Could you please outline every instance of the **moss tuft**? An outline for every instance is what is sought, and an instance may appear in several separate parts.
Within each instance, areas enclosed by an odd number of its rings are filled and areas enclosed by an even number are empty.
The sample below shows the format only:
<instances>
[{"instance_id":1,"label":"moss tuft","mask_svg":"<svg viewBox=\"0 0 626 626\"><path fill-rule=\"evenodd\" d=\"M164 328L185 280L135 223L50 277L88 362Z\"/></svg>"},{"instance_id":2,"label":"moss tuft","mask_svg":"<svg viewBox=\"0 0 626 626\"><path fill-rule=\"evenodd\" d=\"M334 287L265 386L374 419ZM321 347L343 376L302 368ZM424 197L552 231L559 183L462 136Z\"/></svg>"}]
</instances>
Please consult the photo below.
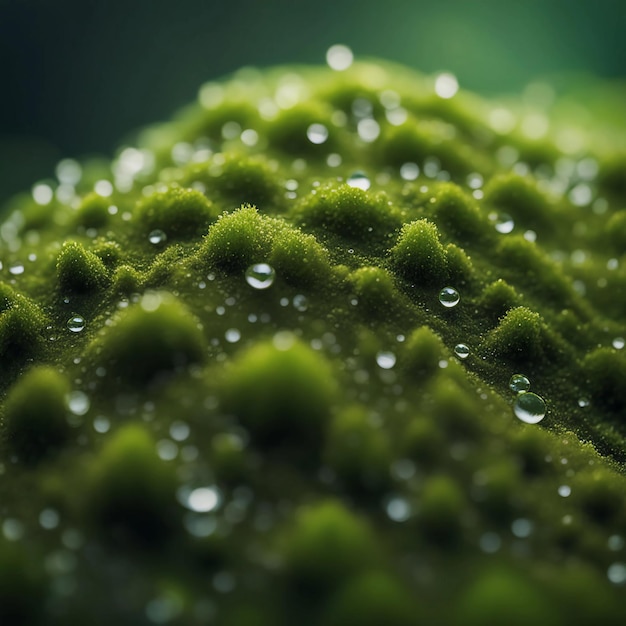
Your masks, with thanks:
<instances>
[{"instance_id":1,"label":"moss tuft","mask_svg":"<svg viewBox=\"0 0 626 626\"><path fill-rule=\"evenodd\" d=\"M604 347L595 350L586 355L583 361L583 370L588 389L591 393L594 403L614 411L623 411L626 407L626 388L624 384L626 377L626 355L613 349Z\"/></svg>"},{"instance_id":2,"label":"moss tuft","mask_svg":"<svg viewBox=\"0 0 626 626\"><path fill-rule=\"evenodd\" d=\"M179 516L179 507L174 498L176 478L172 468L159 459L154 441L142 425L129 424L119 429L107 443L98 456L92 463L88 477L88 492L86 496L86 507L89 514L105 535L116 541L124 542L129 540L140 543L153 543L161 540L171 532Z\"/></svg>"},{"instance_id":3,"label":"moss tuft","mask_svg":"<svg viewBox=\"0 0 626 626\"><path fill-rule=\"evenodd\" d=\"M488 285L483 291L480 298L480 302L491 320L497 320L504 316L508 311L521 305L521 297L512 286L502 279L498 280Z\"/></svg>"},{"instance_id":4,"label":"moss tuft","mask_svg":"<svg viewBox=\"0 0 626 626\"><path fill-rule=\"evenodd\" d=\"M280 226L280 222L260 215L255 207L245 206L235 212L223 214L209 230L198 253L198 260L206 269L217 268L231 273L243 271L252 264L266 261L270 254L274 236Z\"/></svg>"},{"instance_id":5,"label":"moss tuft","mask_svg":"<svg viewBox=\"0 0 626 626\"><path fill-rule=\"evenodd\" d=\"M421 496L419 522L421 529L429 539L441 545L452 546L457 542L460 536L462 515L466 507L464 495L458 484L450 476L440 475L428 478L424 484Z\"/></svg>"},{"instance_id":6,"label":"moss tuft","mask_svg":"<svg viewBox=\"0 0 626 626\"><path fill-rule=\"evenodd\" d=\"M359 307L364 309L375 318L384 319L389 315L390 310L397 309L399 294L394 285L392 276L385 270L381 268L365 266L358 269L350 274L349 279L359 302Z\"/></svg>"},{"instance_id":7,"label":"moss tuft","mask_svg":"<svg viewBox=\"0 0 626 626\"><path fill-rule=\"evenodd\" d=\"M76 218L76 223L86 229L100 229L106 227L109 222L110 216L108 209L111 203L109 199L94 193L89 193L82 201L77 211Z\"/></svg>"},{"instance_id":8,"label":"moss tuft","mask_svg":"<svg viewBox=\"0 0 626 626\"><path fill-rule=\"evenodd\" d=\"M439 370L439 362L447 353L442 341L440 337L429 328L424 326L413 331L406 341L406 347L401 355L401 359L399 365L412 379L424 379L431 376Z\"/></svg>"},{"instance_id":9,"label":"moss tuft","mask_svg":"<svg viewBox=\"0 0 626 626\"><path fill-rule=\"evenodd\" d=\"M277 447L306 442L310 452L315 452L316 447L313 442L321 442L336 391L332 370L326 360L293 337L279 335L274 342L259 343L239 356L225 376L221 392L224 410L238 417L244 427L250 430L255 441L262 446Z\"/></svg>"},{"instance_id":10,"label":"moss tuft","mask_svg":"<svg viewBox=\"0 0 626 626\"><path fill-rule=\"evenodd\" d=\"M172 187L166 191L156 192L140 201L136 208L136 219L143 233L146 237L154 230L162 230L169 239L190 239L198 237L205 233L210 223L217 219L218 211L207 199L203 194L195 190Z\"/></svg>"},{"instance_id":11,"label":"moss tuft","mask_svg":"<svg viewBox=\"0 0 626 626\"><path fill-rule=\"evenodd\" d=\"M34 464L60 450L69 438L69 425L67 419L68 413L66 399L69 389L69 384L66 378L52 367L39 366L32 369L17 382L10 390L5 403L4 420L2 427L4 445L9 453L16 456L19 460L29 464Z\"/></svg>"},{"instance_id":12,"label":"moss tuft","mask_svg":"<svg viewBox=\"0 0 626 626\"><path fill-rule=\"evenodd\" d=\"M199 322L180 301L165 292L150 292L144 296L141 302L122 313L102 335L96 338L90 347L90 351L99 364L105 368L107 381L123 386L148 384L194 363L201 363L205 358L205 341Z\"/></svg>"},{"instance_id":13,"label":"moss tuft","mask_svg":"<svg viewBox=\"0 0 626 626\"><path fill-rule=\"evenodd\" d=\"M101 259L93 253L85 249L83 245L77 242L65 242L57 258L56 269L60 287L64 292L83 294L101 290L108 286L109 278L107 270Z\"/></svg>"},{"instance_id":14,"label":"moss tuft","mask_svg":"<svg viewBox=\"0 0 626 626\"><path fill-rule=\"evenodd\" d=\"M396 244L391 250L391 260L393 268L404 278L412 283L424 286L442 285L446 282L448 275L447 263L445 250L439 240L439 234L436 226L427 220L423 219L409 223L403 226Z\"/></svg>"}]
</instances>

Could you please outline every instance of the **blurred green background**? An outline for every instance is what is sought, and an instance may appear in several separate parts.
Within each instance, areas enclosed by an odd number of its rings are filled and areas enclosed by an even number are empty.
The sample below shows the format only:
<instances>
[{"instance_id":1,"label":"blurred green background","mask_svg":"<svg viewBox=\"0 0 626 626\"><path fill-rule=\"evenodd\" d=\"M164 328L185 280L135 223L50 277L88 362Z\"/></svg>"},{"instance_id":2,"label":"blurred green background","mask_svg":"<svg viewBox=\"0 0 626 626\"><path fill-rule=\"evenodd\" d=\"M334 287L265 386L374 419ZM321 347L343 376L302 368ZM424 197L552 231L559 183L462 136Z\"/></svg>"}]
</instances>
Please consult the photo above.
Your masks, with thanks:
<instances>
[{"instance_id":1,"label":"blurred green background","mask_svg":"<svg viewBox=\"0 0 626 626\"><path fill-rule=\"evenodd\" d=\"M624 0L386 0L318 0L312 3L287 0L0 0L0 203L11 194L53 174L55 162L64 157L78 158L95 153L109 155L126 134L142 125L168 118L177 108L194 98L201 82L224 75L244 65L264 66L288 63L323 63L326 49L334 43L347 43L358 57L375 56L397 61L427 72L446 70L456 73L462 86L488 94L518 92L533 79L592 75L605 78L623 78L626 74L626 5Z\"/></svg>"}]
</instances>

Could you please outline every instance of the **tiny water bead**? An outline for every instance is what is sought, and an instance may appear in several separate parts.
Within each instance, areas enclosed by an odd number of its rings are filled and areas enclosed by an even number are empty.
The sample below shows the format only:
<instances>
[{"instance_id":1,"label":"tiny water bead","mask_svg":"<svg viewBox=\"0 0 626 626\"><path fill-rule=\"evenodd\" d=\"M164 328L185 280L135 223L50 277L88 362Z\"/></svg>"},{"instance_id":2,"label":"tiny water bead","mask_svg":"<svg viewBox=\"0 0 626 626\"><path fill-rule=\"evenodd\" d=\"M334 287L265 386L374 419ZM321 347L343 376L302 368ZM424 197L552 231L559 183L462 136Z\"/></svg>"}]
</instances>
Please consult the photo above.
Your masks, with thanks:
<instances>
[{"instance_id":1,"label":"tiny water bead","mask_svg":"<svg viewBox=\"0 0 626 626\"><path fill-rule=\"evenodd\" d=\"M353 62L353 51L348 47L341 44L336 44L329 48L326 54L326 60L330 68L336 71L343 71L349 68Z\"/></svg>"},{"instance_id":2,"label":"tiny water bead","mask_svg":"<svg viewBox=\"0 0 626 626\"><path fill-rule=\"evenodd\" d=\"M612 342L612 346L616 349L620 350L623 349L626 344L626 343L623 337L615 337Z\"/></svg>"},{"instance_id":3,"label":"tiny water bead","mask_svg":"<svg viewBox=\"0 0 626 626\"><path fill-rule=\"evenodd\" d=\"M509 388L514 392L518 394L527 392L530 388L530 382L528 378L522 374L514 374L510 379L509 384Z\"/></svg>"},{"instance_id":4,"label":"tiny water bead","mask_svg":"<svg viewBox=\"0 0 626 626\"><path fill-rule=\"evenodd\" d=\"M362 172L356 172L350 175L346 181L349 186L367 191L371 186L371 182L367 175Z\"/></svg>"},{"instance_id":5,"label":"tiny water bead","mask_svg":"<svg viewBox=\"0 0 626 626\"><path fill-rule=\"evenodd\" d=\"M450 73L443 73L438 75L435 81L435 92L440 98L447 99L452 98L457 93L459 86L456 76Z\"/></svg>"},{"instance_id":6,"label":"tiny water bead","mask_svg":"<svg viewBox=\"0 0 626 626\"><path fill-rule=\"evenodd\" d=\"M307 129L307 137L311 143L318 145L323 143L327 141L329 134L328 130L323 124L315 123L310 125Z\"/></svg>"},{"instance_id":7,"label":"tiny water bead","mask_svg":"<svg viewBox=\"0 0 626 626\"><path fill-rule=\"evenodd\" d=\"M220 493L216 487L211 486L207 487L201 487L191 490L182 486L178 493L178 498L185 507L197 513L205 513L210 512L220 505L221 499Z\"/></svg>"},{"instance_id":8,"label":"tiny water bead","mask_svg":"<svg viewBox=\"0 0 626 626\"><path fill-rule=\"evenodd\" d=\"M154 245L158 245L166 242L167 238L166 233L159 229L154 229L156 230L151 231L149 235L149 242Z\"/></svg>"},{"instance_id":9,"label":"tiny water bead","mask_svg":"<svg viewBox=\"0 0 626 626\"><path fill-rule=\"evenodd\" d=\"M85 320L82 316L78 315L72 315L67 322L67 328L72 332L76 333L80 332L84 329L86 324Z\"/></svg>"},{"instance_id":10,"label":"tiny water bead","mask_svg":"<svg viewBox=\"0 0 626 626\"><path fill-rule=\"evenodd\" d=\"M469 356L470 352L469 347L465 344L460 343L462 344L457 344L454 349L454 352L457 357L461 359L465 359Z\"/></svg>"},{"instance_id":11,"label":"tiny water bead","mask_svg":"<svg viewBox=\"0 0 626 626\"><path fill-rule=\"evenodd\" d=\"M546 405L544 400L539 396L531 392L526 392L519 395L516 399L514 406L514 414L522 421L529 424L534 424L538 423L545 417L546 411Z\"/></svg>"},{"instance_id":12,"label":"tiny water bead","mask_svg":"<svg viewBox=\"0 0 626 626\"><path fill-rule=\"evenodd\" d=\"M449 308L455 307L459 303L460 299L459 292L454 288L449 286L442 289L439 294L439 301L444 307Z\"/></svg>"},{"instance_id":13,"label":"tiny water bead","mask_svg":"<svg viewBox=\"0 0 626 626\"><path fill-rule=\"evenodd\" d=\"M268 263L258 263L252 265L246 270L245 275L246 282L255 289L260 290L267 289L273 284L276 275L274 270Z\"/></svg>"}]
</instances>

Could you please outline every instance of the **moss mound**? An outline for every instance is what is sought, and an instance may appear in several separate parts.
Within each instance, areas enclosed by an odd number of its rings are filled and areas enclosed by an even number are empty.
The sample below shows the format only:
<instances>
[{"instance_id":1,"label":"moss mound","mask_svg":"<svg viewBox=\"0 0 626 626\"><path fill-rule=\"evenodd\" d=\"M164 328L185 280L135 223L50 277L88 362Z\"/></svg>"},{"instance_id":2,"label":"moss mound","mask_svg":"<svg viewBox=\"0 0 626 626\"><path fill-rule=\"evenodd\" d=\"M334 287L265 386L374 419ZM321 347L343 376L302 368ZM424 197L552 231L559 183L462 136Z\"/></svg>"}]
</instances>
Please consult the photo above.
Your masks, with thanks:
<instances>
[{"instance_id":1,"label":"moss mound","mask_svg":"<svg viewBox=\"0 0 626 626\"><path fill-rule=\"evenodd\" d=\"M0 229L0 622L20 626L181 624L271 625L570 624L620 624L626 580L626 398L625 128L613 128L589 114L581 124L544 110L548 133L539 140L525 135L526 103L505 108L462 91L447 100L434 93L432 78L383 63L357 63L343 72L319 68L287 68L238 74L230 80L201 87L198 101L169 123L148 130L107 169L86 162L71 191L65 182L44 206L26 195L14 199ZM509 386L515 373L529 377L531 396ZM126 167L139 152L149 168Z\"/></svg>"}]
</instances>

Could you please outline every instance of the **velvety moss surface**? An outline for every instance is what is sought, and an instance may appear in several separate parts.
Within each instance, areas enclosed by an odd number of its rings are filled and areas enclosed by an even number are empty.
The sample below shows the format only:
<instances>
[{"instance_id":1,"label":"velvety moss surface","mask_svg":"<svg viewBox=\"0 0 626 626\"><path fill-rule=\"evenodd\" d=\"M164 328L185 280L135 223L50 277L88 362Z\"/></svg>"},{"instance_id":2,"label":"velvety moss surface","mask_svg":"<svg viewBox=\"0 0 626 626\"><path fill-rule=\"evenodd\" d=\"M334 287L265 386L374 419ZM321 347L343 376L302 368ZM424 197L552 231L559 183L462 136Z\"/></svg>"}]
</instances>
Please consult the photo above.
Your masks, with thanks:
<instances>
[{"instance_id":1,"label":"velvety moss surface","mask_svg":"<svg viewBox=\"0 0 626 626\"><path fill-rule=\"evenodd\" d=\"M12 200L0 231L0 623L7 626L70 625L381 626L527 624L544 625L623 624L626 583L626 157L624 128L608 129L600 118L576 125L564 114L533 108L527 103L488 103L460 90L451 98L438 97L432 79L382 63L359 63L344 71L293 67L264 72L244 69L226 82L204 85L196 102L167 123L141 131L133 145L123 146L112 163L61 161L57 177ZM548 408L544 420L532 426L515 417L511 375L524 374ZM461 294L457 306L443 307L438 293L451 286Z\"/></svg>"}]
</instances>

